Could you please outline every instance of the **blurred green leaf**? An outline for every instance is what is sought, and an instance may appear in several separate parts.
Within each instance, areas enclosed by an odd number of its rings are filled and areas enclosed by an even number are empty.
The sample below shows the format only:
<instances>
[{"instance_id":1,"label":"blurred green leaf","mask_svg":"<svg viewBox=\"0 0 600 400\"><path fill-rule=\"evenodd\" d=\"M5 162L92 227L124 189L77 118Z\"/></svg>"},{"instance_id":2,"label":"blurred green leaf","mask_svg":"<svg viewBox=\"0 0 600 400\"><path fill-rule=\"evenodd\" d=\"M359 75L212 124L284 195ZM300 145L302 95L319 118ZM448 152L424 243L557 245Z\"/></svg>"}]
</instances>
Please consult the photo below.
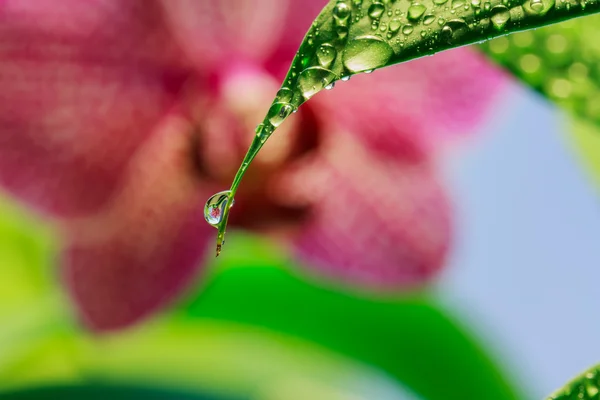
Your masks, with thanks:
<instances>
[{"instance_id":1,"label":"blurred green leaf","mask_svg":"<svg viewBox=\"0 0 600 400\"><path fill-rule=\"evenodd\" d=\"M213 395L206 395L196 394L143 387L121 386L91 385L83 385L79 386L58 386L50 387L30 388L12 392L0 393L1 398L5 400L38 400L42 399L46 400L50 399L65 400L103 400L107 399L116 400L134 400L138 399L151 400L234 400L230 397L224 397Z\"/></svg>"},{"instance_id":2,"label":"blurred green leaf","mask_svg":"<svg viewBox=\"0 0 600 400\"><path fill-rule=\"evenodd\" d=\"M218 263L219 270L197 297L188 304L187 313L193 317L233 321L263 327L313 341L330 349L380 368L426 399L517 399L518 395L478 344L454 319L445 315L431 300L415 296L395 299L378 299L327 287L320 282L308 283L306 278L300 278L285 257L274 254L270 243L250 238L235 238L229 250Z\"/></svg>"},{"instance_id":3,"label":"blurred green leaf","mask_svg":"<svg viewBox=\"0 0 600 400\"><path fill-rule=\"evenodd\" d=\"M600 16L596 15L567 21L559 24L502 37L480 45L481 49L489 55L493 60L509 70L522 81L569 111L582 118L596 124L600 124L600 29Z\"/></svg>"},{"instance_id":4,"label":"blurred green leaf","mask_svg":"<svg viewBox=\"0 0 600 400\"><path fill-rule=\"evenodd\" d=\"M600 128L599 126L589 122L581 120L577 120L572 123L572 137L577 151L588 168L598 188L600 188Z\"/></svg>"},{"instance_id":5,"label":"blurred green leaf","mask_svg":"<svg viewBox=\"0 0 600 400\"><path fill-rule=\"evenodd\" d=\"M165 387L183 388L191 391L200 388L229 395L245 395L254 400L344 400L348 399L365 400L376 398L380 400L401 398L412 399L397 382L355 360L338 355L331 351L304 340L273 332L265 328L227 322L208 321L204 319L176 318L149 325L130 332L89 342L86 351L82 352L81 367L83 377L89 381L151 383Z\"/></svg>"},{"instance_id":6,"label":"blurred green leaf","mask_svg":"<svg viewBox=\"0 0 600 400\"><path fill-rule=\"evenodd\" d=\"M574 126L573 142L585 163L591 170L596 183L600 183L600 31L600 16L596 15L568 21L555 25L502 37L480 45L481 49L497 63L509 70L524 83L577 117Z\"/></svg>"},{"instance_id":7,"label":"blurred green leaf","mask_svg":"<svg viewBox=\"0 0 600 400\"><path fill-rule=\"evenodd\" d=\"M560 389L551 395L547 400L596 400L600 398L600 366L596 366L591 368L577 377Z\"/></svg>"},{"instance_id":8,"label":"blurred green leaf","mask_svg":"<svg viewBox=\"0 0 600 400\"><path fill-rule=\"evenodd\" d=\"M2 277L0 281L0 317L10 314L16 309L52 292L57 292L58 287L56 283L53 262L57 245L51 228L18 206L8 198L0 195L0 273Z\"/></svg>"}]
</instances>

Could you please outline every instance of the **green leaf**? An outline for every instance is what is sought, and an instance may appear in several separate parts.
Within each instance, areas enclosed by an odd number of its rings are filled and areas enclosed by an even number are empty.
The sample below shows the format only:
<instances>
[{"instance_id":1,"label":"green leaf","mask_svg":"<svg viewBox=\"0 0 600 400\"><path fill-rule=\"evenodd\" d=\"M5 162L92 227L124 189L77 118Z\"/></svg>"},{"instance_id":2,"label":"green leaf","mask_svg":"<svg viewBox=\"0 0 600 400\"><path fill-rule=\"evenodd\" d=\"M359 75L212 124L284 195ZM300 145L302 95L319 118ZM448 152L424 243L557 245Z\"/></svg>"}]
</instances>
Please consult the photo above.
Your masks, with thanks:
<instances>
[{"instance_id":1,"label":"green leaf","mask_svg":"<svg viewBox=\"0 0 600 400\"><path fill-rule=\"evenodd\" d=\"M270 243L236 237L236 245L219 260L219 269L198 296L187 306L187 313L198 318L231 321L262 327L312 341L342 354L380 368L424 398L431 399L515 399L519 397L513 388L471 335L453 318L448 316L430 299L416 295L397 298L374 298L327 287L318 281L313 283L296 275L294 266L281 257L271 254L266 260L261 256L273 249Z\"/></svg>"},{"instance_id":2,"label":"green leaf","mask_svg":"<svg viewBox=\"0 0 600 400\"><path fill-rule=\"evenodd\" d=\"M565 22L536 30L523 32L493 40L480 46L493 60L509 70L523 82L575 115L594 124L600 124L600 28L600 16L596 15Z\"/></svg>"},{"instance_id":3,"label":"green leaf","mask_svg":"<svg viewBox=\"0 0 600 400\"><path fill-rule=\"evenodd\" d=\"M275 129L298 107L320 91L334 84L337 80L450 49L529 29L595 13L600 10L600 0L414 0L410 1L384 0L331 0L316 18L300 46L287 75L262 124L257 127L256 134L225 198L219 205L222 211L212 225L218 227L217 242L217 256L223 243L230 208L241 180L248 167ZM566 96L565 82L560 80L551 84L550 91L559 97ZM595 34L591 37L581 35L581 40L595 40ZM549 47L554 50L557 45L552 42Z\"/></svg>"},{"instance_id":4,"label":"green leaf","mask_svg":"<svg viewBox=\"0 0 600 400\"><path fill-rule=\"evenodd\" d=\"M596 400L600 398L600 366L596 366L591 368L577 377L560 389L551 395L547 400Z\"/></svg>"}]
</instances>

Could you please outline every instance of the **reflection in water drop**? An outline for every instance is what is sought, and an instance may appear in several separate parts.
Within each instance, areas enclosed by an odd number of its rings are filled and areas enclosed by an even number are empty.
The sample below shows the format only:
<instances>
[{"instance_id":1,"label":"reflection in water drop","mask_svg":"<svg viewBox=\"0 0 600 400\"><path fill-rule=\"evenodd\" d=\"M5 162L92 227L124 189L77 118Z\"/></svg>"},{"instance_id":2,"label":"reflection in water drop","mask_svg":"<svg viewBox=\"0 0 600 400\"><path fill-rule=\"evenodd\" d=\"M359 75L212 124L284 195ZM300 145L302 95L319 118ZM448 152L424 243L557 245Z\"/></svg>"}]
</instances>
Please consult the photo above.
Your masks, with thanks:
<instances>
[{"instance_id":1,"label":"reflection in water drop","mask_svg":"<svg viewBox=\"0 0 600 400\"><path fill-rule=\"evenodd\" d=\"M291 104L287 103L274 103L271 107L268 113L269 122L274 126L272 127L277 127L282 124L287 117L292 113L294 108Z\"/></svg>"},{"instance_id":2,"label":"reflection in water drop","mask_svg":"<svg viewBox=\"0 0 600 400\"><path fill-rule=\"evenodd\" d=\"M204 209L204 215L205 219L210 225L214 227L218 227L219 223L222 221L225 210L231 191L224 191L216 194L210 197L206 203ZM233 200L231 206L236 202Z\"/></svg>"}]
</instances>

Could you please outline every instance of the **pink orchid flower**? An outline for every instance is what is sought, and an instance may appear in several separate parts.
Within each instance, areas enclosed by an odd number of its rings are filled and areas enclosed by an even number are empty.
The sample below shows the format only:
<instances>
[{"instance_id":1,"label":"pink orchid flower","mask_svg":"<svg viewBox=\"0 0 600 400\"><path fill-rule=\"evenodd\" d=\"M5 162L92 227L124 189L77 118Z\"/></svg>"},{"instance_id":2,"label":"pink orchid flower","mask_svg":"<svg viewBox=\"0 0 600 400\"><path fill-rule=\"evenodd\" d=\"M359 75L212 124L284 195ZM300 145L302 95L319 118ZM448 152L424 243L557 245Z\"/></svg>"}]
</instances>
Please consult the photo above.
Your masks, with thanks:
<instances>
[{"instance_id":1,"label":"pink orchid flower","mask_svg":"<svg viewBox=\"0 0 600 400\"><path fill-rule=\"evenodd\" d=\"M308 26L327 1L307 0L0 0L0 183L6 190L58 224L63 230L62 277L86 326L99 331L125 327L170 302L201 268L207 251L212 255L216 231L203 220L203 204L210 195L228 187L258 123L262 119ZM470 49L459 49L353 79L315 97L290 118L266 145L244 180L229 224L270 234L291 248L311 271L362 287L391 290L424 282L442 267L451 236L450 208L435 171L434 156L438 148L472 128L488 105L501 81L501 75Z\"/></svg>"}]
</instances>

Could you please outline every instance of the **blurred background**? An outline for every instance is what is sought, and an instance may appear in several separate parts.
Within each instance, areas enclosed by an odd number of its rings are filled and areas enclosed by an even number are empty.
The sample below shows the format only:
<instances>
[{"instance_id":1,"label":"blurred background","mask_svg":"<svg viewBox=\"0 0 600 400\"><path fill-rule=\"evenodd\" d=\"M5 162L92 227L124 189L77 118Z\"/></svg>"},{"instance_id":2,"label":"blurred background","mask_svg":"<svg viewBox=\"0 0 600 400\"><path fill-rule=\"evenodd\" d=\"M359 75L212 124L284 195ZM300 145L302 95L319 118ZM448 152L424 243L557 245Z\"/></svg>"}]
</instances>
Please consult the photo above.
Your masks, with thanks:
<instances>
[{"instance_id":1,"label":"blurred background","mask_svg":"<svg viewBox=\"0 0 600 400\"><path fill-rule=\"evenodd\" d=\"M189 243L175 241L197 266L177 294L115 328L101 309L120 315L136 307L103 294L107 280L89 281L78 288L76 276L58 272L72 267L62 253L87 232L86 223L96 232L111 224L111 214L95 222L72 220L36 204L40 196L1 175L4 188L0 192L0 399L198 399L314 400L541 399L578 373L600 361L600 324L595 317L600 263L598 189L583 164L572 134L574 127L566 112L506 73L503 85L472 133L449 149L435 154L436 171L449 199L454 223L442 266L418 251L437 273L423 272L419 285L373 291L373 284L386 270L356 276L335 270L352 263L327 253L315 261L311 256L322 251L305 240L297 246L301 251L314 250L308 257L296 257L288 244L290 219L273 231L253 223L264 216L250 206L254 197L239 197L235 212L245 213L244 221L230 228L223 256L213 259L212 246L215 230L208 230L208 251L197 254L188 247L201 248L206 235L192 226ZM15 95L15 109L0 101L0 143L4 140L5 161L24 148L22 158L31 152L9 132L34 135L17 123L36 118L18 111L26 90L11 87L8 76L15 71L0 68L0 89ZM146 196L145 185L130 184L141 197L178 214L180 196L161 201L161 189ZM315 110L298 111L301 128L282 128L282 135L300 129L328 132L312 114L320 106L315 97ZM260 76L236 75L222 90L251 82L249 90L262 93ZM5 53L23 25L11 25L0 7L0 16L9 28L0 33ZM187 188L188 179L174 179L166 167L149 181L158 187L168 180ZM154 214L145 214L147 218L126 226L126 234L155 227ZM145 162L144 153L139 158L142 171L169 151L170 141ZM388 241L411 247L403 232L392 230ZM407 223L402 214L390 213L381 226ZM50 97L48 116L65 111L62 103ZM60 12L47 20L40 37L46 40ZM161 249L163 244L135 234L134 241ZM126 292L139 290L126 272L122 285ZM87 292L97 292L106 303L86 303ZM353 221L354 213L342 203L339 218ZM353 251L369 253L371 243L358 241ZM416 268L409 258L394 261L398 268ZM32 179L28 187L39 188L42 200L48 187ZM368 80L374 81L395 75L377 71ZM109 245L89 259L102 259L112 249ZM144 210L134 195L124 201ZM234 102L237 111L247 118L248 110ZM212 179L210 189L224 185L219 179ZM418 168L430 162L426 160L407 165ZM126 207L115 215L136 214ZM196 11L192 6L166 12ZM169 229L157 235L168 242ZM282 34L284 44L298 43ZM361 76L346 84L360 86ZM246 184L260 186L253 175ZM399 110L388 118L405 118ZM322 260L338 264L320 268ZM108 280L121 278L117 270ZM268 85L267 100L274 94ZM194 60L194 49L186 55ZM54 126L46 121L38 126ZM126 245L134 253L138 247Z\"/></svg>"}]
</instances>

